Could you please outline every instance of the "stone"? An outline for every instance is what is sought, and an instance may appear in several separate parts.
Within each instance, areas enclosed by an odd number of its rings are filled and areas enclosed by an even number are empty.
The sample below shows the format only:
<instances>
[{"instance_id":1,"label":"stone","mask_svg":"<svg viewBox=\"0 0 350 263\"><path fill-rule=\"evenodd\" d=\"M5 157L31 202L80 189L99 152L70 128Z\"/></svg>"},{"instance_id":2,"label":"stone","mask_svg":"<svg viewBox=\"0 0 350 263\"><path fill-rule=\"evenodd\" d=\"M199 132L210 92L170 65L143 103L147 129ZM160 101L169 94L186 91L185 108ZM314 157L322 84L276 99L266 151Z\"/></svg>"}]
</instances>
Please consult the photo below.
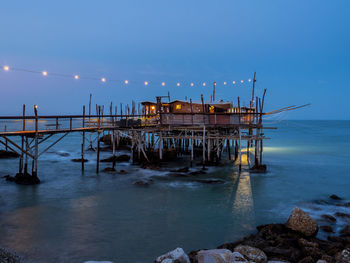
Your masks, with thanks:
<instances>
[{"instance_id":1,"label":"stone","mask_svg":"<svg viewBox=\"0 0 350 263\"><path fill-rule=\"evenodd\" d=\"M270 260L266 263L291 263L289 261L277 260Z\"/></svg>"},{"instance_id":2,"label":"stone","mask_svg":"<svg viewBox=\"0 0 350 263\"><path fill-rule=\"evenodd\" d=\"M306 257L299 261L298 263L314 263L314 261L312 257L311 256L307 256L309 257Z\"/></svg>"},{"instance_id":3,"label":"stone","mask_svg":"<svg viewBox=\"0 0 350 263\"><path fill-rule=\"evenodd\" d=\"M190 263L190 261L187 255L182 248L176 248L176 249L169 252L163 255L158 257L155 261L155 263Z\"/></svg>"},{"instance_id":4,"label":"stone","mask_svg":"<svg viewBox=\"0 0 350 263\"><path fill-rule=\"evenodd\" d=\"M337 200L341 200L343 199L338 196L334 194L330 195L332 196L329 196L330 199Z\"/></svg>"},{"instance_id":5,"label":"stone","mask_svg":"<svg viewBox=\"0 0 350 263\"><path fill-rule=\"evenodd\" d=\"M123 155L116 156L112 156L108 158L102 159L101 162L128 162L130 160L130 156L125 154L121 154Z\"/></svg>"},{"instance_id":6,"label":"stone","mask_svg":"<svg viewBox=\"0 0 350 263\"><path fill-rule=\"evenodd\" d=\"M185 167L183 168L176 169L174 170L170 170L170 172L179 173L187 173L189 171L189 167Z\"/></svg>"},{"instance_id":7,"label":"stone","mask_svg":"<svg viewBox=\"0 0 350 263\"><path fill-rule=\"evenodd\" d=\"M119 174L127 174L127 171L125 170L121 170L120 169Z\"/></svg>"},{"instance_id":8,"label":"stone","mask_svg":"<svg viewBox=\"0 0 350 263\"><path fill-rule=\"evenodd\" d=\"M310 217L310 215L301 209L297 207L295 207L285 225L289 228L302 234L308 237L311 237L316 235L318 231L318 226L316 221Z\"/></svg>"},{"instance_id":9,"label":"stone","mask_svg":"<svg viewBox=\"0 0 350 263\"><path fill-rule=\"evenodd\" d=\"M116 171L115 168L111 167L106 167L102 170L105 172L112 172Z\"/></svg>"},{"instance_id":10,"label":"stone","mask_svg":"<svg viewBox=\"0 0 350 263\"><path fill-rule=\"evenodd\" d=\"M248 246L240 245L234 249L234 252L238 252L243 255L246 259L253 261L257 263L266 263L267 261L267 257L265 253L261 250L257 248L252 247Z\"/></svg>"},{"instance_id":11,"label":"stone","mask_svg":"<svg viewBox=\"0 0 350 263\"><path fill-rule=\"evenodd\" d=\"M335 215L335 216L343 218L350 218L350 214L348 214L340 212L336 212Z\"/></svg>"},{"instance_id":12,"label":"stone","mask_svg":"<svg viewBox=\"0 0 350 263\"><path fill-rule=\"evenodd\" d=\"M316 263L329 263L325 260L320 259L319 261L318 259Z\"/></svg>"},{"instance_id":13,"label":"stone","mask_svg":"<svg viewBox=\"0 0 350 263\"><path fill-rule=\"evenodd\" d=\"M334 216L327 214L325 214L321 216L322 218L328 221L334 223L332 222L336 222L336 218Z\"/></svg>"},{"instance_id":14,"label":"stone","mask_svg":"<svg viewBox=\"0 0 350 263\"><path fill-rule=\"evenodd\" d=\"M230 250L226 249L214 249L210 250L201 250L197 253L197 257L198 263L231 263L233 259L233 254Z\"/></svg>"},{"instance_id":15,"label":"stone","mask_svg":"<svg viewBox=\"0 0 350 263\"><path fill-rule=\"evenodd\" d=\"M84 163L89 161L86 159L76 158L78 159L73 159L70 161L75 162L84 162Z\"/></svg>"},{"instance_id":16,"label":"stone","mask_svg":"<svg viewBox=\"0 0 350 263\"><path fill-rule=\"evenodd\" d=\"M249 261L245 259L243 255L238 252L233 252L232 255L231 263L238 263L243 262L247 262Z\"/></svg>"},{"instance_id":17,"label":"stone","mask_svg":"<svg viewBox=\"0 0 350 263\"><path fill-rule=\"evenodd\" d=\"M198 179L194 181L197 182L207 184L221 184L225 182L225 181L218 179Z\"/></svg>"},{"instance_id":18,"label":"stone","mask_svg":"<svg viewBox=\"0 0 350 263\"><path fill-rule=\"evenodd\" d=\"M334 233L333 228L331 226L323 225L319 227L321 228L320 229L327 233Z\"/></svg>"},{"instance_id":19,"label":"stone","mask_svg":"<svg viewBox=\"0 0 350 263\"><path fill-rule=\"evenodd\" d=\"M346 225L340 232L341 236L344 237L350 237L350 225Z\"/></svg>"},{"instance_id":20,"label":"stone","mask_svg":"<svg viewBox=\"0 0 350 263\"><path fill-rule=\"evenodd\" d=\"M335 258L337 263L350 263L350 249L348 248L349 249L345 249L340 252L336 254Z\"/></svg>"},{"instance_id":21,"label":"stone","mask_svg":"<svg viewBox=\"0 0 350 263\"><path fill-rule=\"evenodd\" d=\"M12 151L0 150L0 159L12 158L16 158L20 156L18 153Z\"/></svg>"},{"instance_id":22,"label":"stone","mask_svg":"<svg viewBox=\"0 0 350 263\"><path fill-rule=\"evenodd\" d=\"M148 186L154 181L151 179L147 179L149 180L140 180L135 182L134 185L141 186Z\"/></svg>"},{"instance_id":23,"label":"stone","mask_svg":"<svg viewBox=\"0 0 350 263\"><path fill-rule=\"evenodd\" d=\"M298 241L299 246L304 247L311 247L318 248L319 246L319 244L312 242L309 241L305 239L301 238Z\"/></svg>"}]
</instances>

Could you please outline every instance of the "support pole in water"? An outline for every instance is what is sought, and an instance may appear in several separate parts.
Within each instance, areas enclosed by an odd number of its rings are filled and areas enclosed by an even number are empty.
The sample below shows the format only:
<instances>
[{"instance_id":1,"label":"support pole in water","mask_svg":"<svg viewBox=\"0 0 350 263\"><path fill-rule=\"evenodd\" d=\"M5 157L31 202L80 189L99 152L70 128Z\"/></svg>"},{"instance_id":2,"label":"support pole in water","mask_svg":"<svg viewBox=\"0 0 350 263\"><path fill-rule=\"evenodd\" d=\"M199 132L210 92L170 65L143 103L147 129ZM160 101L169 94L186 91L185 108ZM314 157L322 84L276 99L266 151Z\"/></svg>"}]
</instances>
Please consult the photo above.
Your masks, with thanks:
<instances>
[{"instance_id":1,"label":"support pole in water","mask_svg":"<svg viewBox=\"0 0 350 263\"><path fill-rule=\"evenodd\" d=\"M101 119L100 121L101 108L102 107L98 106L98 122L97 139L97 150L96 154L97 152L96 168L96 173L99 173L99 167L100 151L100 123Z\"/></svg>"},{"instance_id":2,"label":"support pole in water","mask_svg":"<svg viewBox=\"0 0 350 263\"><path fill-rule=\"evenodd\" d=\"M191 153L190 166L192 167L194 155L194 132L192 129L191 140Z\"/></svg>"},{"instance_id":3,"label":"support pole in water","mask_svg":"<svg viewBox=\"0 0 350 263\"><path fill-rule=\"evenodd\" d=\"M34 156L32 170L32 175L33 177L37 177L37 168L38 150L38 118L37 109L37 105L34 105L35 123L35 135L34 142L35 140L34 152Z\"/></svg>"},{"instance_id":4,"label":"support pole in water","mask_svg":"<svg viewBox=\"0 0 350 263\"><path fill-rule=\"evenodd\" d=\"M206 136L205 138L206 128L204 124L203 128L203 132L202 147L202 160L203 170L205 167L205 144Z\"/></svg>"},{"instance_id":5,"label":"support pole in water","mask_svg":"<svg viewBox=\"0 0 350 263\"><path fill-rule=\"evenodd\" d=\"M21 152L19 168L19 173L21 174L23 170L24 156L23 149ZM25 131L25 126L26 122L25 121L25 104L23 104L23 117L22 130ZM23 134L21 137L21 148L24 149L24 139L25 141Z\"/></svg>"},{"instance_id":6,"label":"support pole in water","mask_svg":"<svg viewBox=\"0 0 350 263\"><path fill-rule=\"evenodd\" d=\"M83 118L82 122L83 132L82 138L81 153L81 168L83 172L84 170L84 159L85 143L85 128L84 130L85 126L85 104L83 107Z\"/></svg>"}]
</instances>

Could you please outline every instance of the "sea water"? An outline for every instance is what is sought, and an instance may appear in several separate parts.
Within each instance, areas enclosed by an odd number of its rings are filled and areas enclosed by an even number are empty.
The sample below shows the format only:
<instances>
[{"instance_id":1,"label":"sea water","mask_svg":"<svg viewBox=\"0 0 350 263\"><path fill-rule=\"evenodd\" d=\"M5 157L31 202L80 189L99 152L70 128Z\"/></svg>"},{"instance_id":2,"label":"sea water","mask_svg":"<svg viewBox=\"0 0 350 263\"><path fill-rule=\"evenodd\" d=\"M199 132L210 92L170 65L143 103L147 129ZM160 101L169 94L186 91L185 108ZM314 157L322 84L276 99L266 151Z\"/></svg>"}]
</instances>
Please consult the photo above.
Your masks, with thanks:
<instances>
[{"instance_id":1,"label":"sea water","mask_svg":"<svg viewBox=\"0 0 350 263\"><path fill-rule=\"evenodd\" d=\"M0 246L15 251L29 262L82 262L90 260L101 260L126 263L136 263L153 262L156 257L177 247L181 247L188 251L203 248L213 248L223 243L233 241L255 231L255 227L260 224L284 222L294 206L300 206L316 218L325 213L332 214L337 211L350 212L344 208L317 202L317 200L327 200L328 196L333 193L350 200L350 141L348 137L350 133L350 121L269 121L266 126L277 127L277 130L265 130L265 135L271 139L265 141L263 161L268 167L267 174L251 174L244 169L240 174L233 165L208 169L207 174L181 178L168 176L169 166L158 171L142 169L128 163L117 163L117 170L127 170L127 174L95 172L96 153L88 152L86 156L89 161L85 166L85 173L81 173L81 163L73 163L71 159L80 157L81 134L77 133L69 135L40 157L38 174L42 183L36 186L21 186L4 180L0 180ZM0 175L14 175L18 168L18 159L0 161ZM222 179L225 183L212 185L195 181L196 178ZM136 180L152 178L154 182L146 188L134 185ZM177 167L189 165L186 158L181 164L169 164ZM111 152L101 152L101 159L111 156ZM111 164L101 162L101 170ZM201 167L193 167L193 172Z\"/></svg>"}]
</instances>

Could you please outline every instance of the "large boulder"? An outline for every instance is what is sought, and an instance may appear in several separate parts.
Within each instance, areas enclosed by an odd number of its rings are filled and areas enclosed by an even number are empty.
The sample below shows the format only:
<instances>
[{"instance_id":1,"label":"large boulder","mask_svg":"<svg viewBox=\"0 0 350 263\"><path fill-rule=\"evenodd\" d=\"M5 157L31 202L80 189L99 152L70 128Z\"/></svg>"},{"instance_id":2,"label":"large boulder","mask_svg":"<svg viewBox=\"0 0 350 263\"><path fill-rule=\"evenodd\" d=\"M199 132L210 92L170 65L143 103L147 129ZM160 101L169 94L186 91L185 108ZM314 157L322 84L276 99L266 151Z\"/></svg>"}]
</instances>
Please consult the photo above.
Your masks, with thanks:
<instances>
[{"instance_id":1,"label":"large boulder","mask_svg":"<svg viewBox=\"0 0 350 263\"><path fill-rule=\"evenodd\" d=\"M234 250L235 252L239 252L241 254L247 259L256 263L266 263L267 261L267 257L265 253L261 250L257 248L251 247L252 246L238 245Z\"/></svg>"},{"instance_id":2,"label":"large boulder","mask_svg":"<svg viewBox=\"0 0 350 263\"><path fill-rule=\"evenodd\" d=\"M155 261L155 263L190 263L190 261L187 255L182 248L176 248L176 249L158 257Z\"/></svg>"},{"instance_id":3,"label":"large boulder","mask_svg":"<svg viewBox=\"0 0 350 263\"><path fill-rule=\"evenodd\" d=\"M210 250L202 250L197 253L197 255L198 263L231 263L233 260L233 254L230 250L226 249L214 249Z\"/></svg>"},{"instance_id":4,"label":"large boulder","mask_svg":"<svg viewBox=\"0 0 350 263\"><path fill-rule=\"evenodd\" d=\"M316 235L318 231L318 225L316 221L310 217L310 215L301 209L297 207L295 208L294 208L288 220L285 225L289 228L302 234L308 237L311 237Z\"/></svg>"}]
</instances>

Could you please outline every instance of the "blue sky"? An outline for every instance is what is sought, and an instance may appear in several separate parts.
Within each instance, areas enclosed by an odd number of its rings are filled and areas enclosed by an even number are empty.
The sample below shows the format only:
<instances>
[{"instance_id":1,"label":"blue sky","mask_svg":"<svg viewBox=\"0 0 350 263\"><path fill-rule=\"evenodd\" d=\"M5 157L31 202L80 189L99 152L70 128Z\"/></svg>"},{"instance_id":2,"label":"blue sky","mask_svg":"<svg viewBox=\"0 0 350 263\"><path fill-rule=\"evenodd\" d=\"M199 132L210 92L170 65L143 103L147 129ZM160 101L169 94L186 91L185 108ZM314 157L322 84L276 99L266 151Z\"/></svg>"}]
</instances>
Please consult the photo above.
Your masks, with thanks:
<instances>
[{"instance_id":1,"label":"blue sky","mask_svg":"<svg viewBox=\"0 0 350 263\"><path fill-rule=\"evenodd\" d=\"M182 0L138 0L120 1L116 0L92 1L83 0L67 1L2 1L0 9L1 24L0 31L0 64L14 67L48 71L49 76L45 78L39 74L0 71L0 88L2 92L0 107L1 115L21 114L21 104L39 104L39 114L80 113L83 104L88 104L89 93L93 93L93 103L104 104L137 101L153 98L157 95L166 95L169 90L172 97L182 99L186 96L196 100L203 94L208 100L212 88L199 86L203 82L210 83L217 81L217 98L236 101L238 95L247 103L251 92L250 85L223 85L224 81L248 79L257 71L257 91L260 95L267 88L266 111L295 104L313 103L311 107L281 116L290 119L350 119L348 104L350 93L348 78L350 74L350 17L348 13L350 6L349 0L296 0L292 1L272 0L267 1L255 0L186 1ZM107 77L107 83L91 80L75 80L50 76L50 71L96 78ZM126 86L121 83L125 78L131 82ZM143 84L145 80L151 82L147 88ZM176 87L177 80L182 83L182 87ZM194 87L189 86L190 81L196 83ZM164 80L166 87L160 85ZM112 82L108 79L121 80Z\"/></svg>"}]
</instances>

